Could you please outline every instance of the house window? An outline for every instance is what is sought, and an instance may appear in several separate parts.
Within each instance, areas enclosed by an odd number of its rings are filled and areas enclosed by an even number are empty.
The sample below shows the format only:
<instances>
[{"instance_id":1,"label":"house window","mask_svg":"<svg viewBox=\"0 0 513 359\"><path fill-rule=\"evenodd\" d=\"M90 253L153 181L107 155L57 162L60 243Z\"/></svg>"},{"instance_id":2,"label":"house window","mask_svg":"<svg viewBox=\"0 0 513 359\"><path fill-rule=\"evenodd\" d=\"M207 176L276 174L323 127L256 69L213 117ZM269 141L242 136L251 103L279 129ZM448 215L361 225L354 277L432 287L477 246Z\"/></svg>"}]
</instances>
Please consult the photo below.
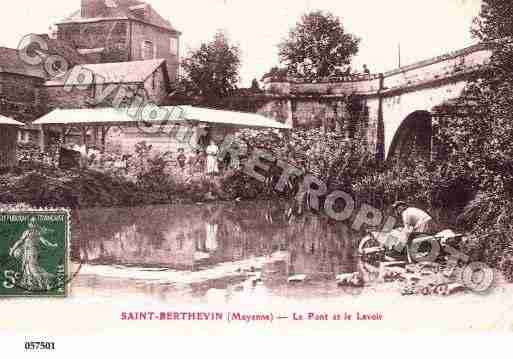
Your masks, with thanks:
<instances>
[{"instance_id":1,"label":"house window","mask_svg":"<svg viewBox=\"0 0 513 359\"><path fill-rule=\"evenodd\" d=\"M154 45L152 41L143 41L142 46L142 58L145 60L154 59L155 57L155 50Z\"/></svg>"},{"instance_id":2,"label":"house window","mask_svg":"<svg viewBox=\"0 0 513 359\"><path fill-rule=\"evenodd\" d=\"M170 53L173 55L177 56L178 54L178 39L173 37L171 38L170 39Z\"/></svg>"}]
</instances>

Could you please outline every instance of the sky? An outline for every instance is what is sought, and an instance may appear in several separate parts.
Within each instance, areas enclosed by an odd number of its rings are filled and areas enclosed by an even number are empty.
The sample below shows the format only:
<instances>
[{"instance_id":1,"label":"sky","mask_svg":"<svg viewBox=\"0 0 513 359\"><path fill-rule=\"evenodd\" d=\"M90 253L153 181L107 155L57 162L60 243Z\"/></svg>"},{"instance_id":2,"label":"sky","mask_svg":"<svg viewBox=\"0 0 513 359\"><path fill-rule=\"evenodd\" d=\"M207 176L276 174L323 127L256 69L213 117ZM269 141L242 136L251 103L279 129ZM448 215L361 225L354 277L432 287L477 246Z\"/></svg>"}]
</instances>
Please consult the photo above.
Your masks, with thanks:
<instances>
[{"instance_id":1,"label":"sky","mask_svg":"<svg viewBox=\"0 0 513 359\"><path fill-rule=\"evenodd\" d=\"M399 43L401 48L401 64L405 65L467 46L475 42L470 35L472 20L479 12L481 0L269 0L180 0L146 0L181 32L182 55L211 39L217 30L224 30L233 42L239 45L242 51L241 86L248 86L253 78L260 79L270 68L279 64L277 45L287 34L305 12L315 10L330 11L341 19L345 29L361 38L360 50L352 65L353 69L358 70L365 64L375 73L397 68ZM16 47L22 37L27 34L48 32L49 26L80 8L80 0L18 0L3 5L3 10L0 14L0 46Z\"/></svg>"}]
</instances>

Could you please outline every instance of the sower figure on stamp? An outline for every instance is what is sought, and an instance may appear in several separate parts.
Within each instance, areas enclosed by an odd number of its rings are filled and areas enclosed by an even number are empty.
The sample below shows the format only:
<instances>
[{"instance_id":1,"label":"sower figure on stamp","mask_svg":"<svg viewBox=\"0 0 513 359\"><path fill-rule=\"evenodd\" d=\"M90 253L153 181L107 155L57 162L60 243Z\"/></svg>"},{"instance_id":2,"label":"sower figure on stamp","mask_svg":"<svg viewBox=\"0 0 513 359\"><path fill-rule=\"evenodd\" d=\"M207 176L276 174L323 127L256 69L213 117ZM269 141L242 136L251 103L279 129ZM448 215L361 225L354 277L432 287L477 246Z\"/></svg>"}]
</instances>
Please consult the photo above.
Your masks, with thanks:
<instances>
[{"instance_id":1,"label":"sower figure on stamp","mask_svg":"<svg viewBox=\"0 0 513 359\"><path fill-rule=\"evenodd\" d=\"M406 244L408 260L411 264L412 260L410 252L410 246L413 239L414 235L422 233L429 234L436 232L436 223L430 215L421 209L410 206L407 203L399 201L392 205L398 216L401 216L404 228L403 227L404 240Z\"/></svg>"},{"instance_id":2,"label":"sower figure on stamp","mask_svg":"<svg viewBox=\"0 0 513 359\"><path fill-rule=\"evenodd\" d=\"M42 237L43 234L51 232L49 230L42 228L37 224L36 220L33 216L28 223L28 229L24 231L21 237L11 248L9 254L13 257L21 261L21 274L20 287L30 290L37 290L42 291L47 290L51 290L54 275L47 272L39 263L39 248L40 244L57 249L58 245L49 241Z\"/></svg>"}]
</instances>

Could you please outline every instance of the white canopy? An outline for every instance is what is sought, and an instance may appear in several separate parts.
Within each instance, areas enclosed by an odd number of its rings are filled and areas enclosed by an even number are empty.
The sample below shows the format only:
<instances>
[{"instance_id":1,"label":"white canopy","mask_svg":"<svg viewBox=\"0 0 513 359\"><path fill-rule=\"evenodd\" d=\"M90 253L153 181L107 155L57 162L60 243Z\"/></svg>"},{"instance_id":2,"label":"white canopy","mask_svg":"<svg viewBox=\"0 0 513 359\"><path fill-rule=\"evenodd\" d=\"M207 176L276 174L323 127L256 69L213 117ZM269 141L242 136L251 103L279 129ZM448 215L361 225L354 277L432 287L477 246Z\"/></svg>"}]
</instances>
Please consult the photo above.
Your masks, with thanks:
<instances>
[{"instance_id":1,"label":"white canopy","mask_svg":"<svg viewBox=\"0 0 513 359\"><path fill-rule=\"evenodd\" d=\"M20 126L25 126L25 124L21 122L17 121L7 117L0 115L0 125Z\"/></svg>"},{"instance_id":2,"label":"white canopy","mask_svg":"<svg viewBox=\"0 0 513 359\"><path fill-rule=\"evenodd\" d=\"M260 114L231 111L210 109L190 106L175 106L173 109L178 112L178 116L190 121L238 127L259 128L291 129L291 126L266 117Z\"/></svg>"},{"instance_id":3,"label":"white canopy","mask_svg":"<svg viewBox=\"0 0 513 359\"><path fill-rule=\"evenodd\" d=\"M258 114L231 111L217 110L188 106L170 106L159 108L165 110L167 115L166 119L171 122L196 122L243 128L265 128L290 129L290 126ZM34 125L116 125L140 123L142 119L132 115L135 110L128 108L91 108L89 109L57 109L33 122ZM159 118L153 119L143 119L147 123L155 122L155 124L161 124L163 116L156 116Z\"/></svg>"},{"instance_id":4,"label":"white canopy","mask_svg":"<svg viewBox=\"0 0 513 359\"><path fill-rule=\"evenodd\" d=\"M89 108L87 109L56 109L35 121L31 124L38 125L99 125L103 124L107 125L136 123L138 120L128 114L128 109L124 108L117 109L115 108Z\"/></svg>"}]
</instances>

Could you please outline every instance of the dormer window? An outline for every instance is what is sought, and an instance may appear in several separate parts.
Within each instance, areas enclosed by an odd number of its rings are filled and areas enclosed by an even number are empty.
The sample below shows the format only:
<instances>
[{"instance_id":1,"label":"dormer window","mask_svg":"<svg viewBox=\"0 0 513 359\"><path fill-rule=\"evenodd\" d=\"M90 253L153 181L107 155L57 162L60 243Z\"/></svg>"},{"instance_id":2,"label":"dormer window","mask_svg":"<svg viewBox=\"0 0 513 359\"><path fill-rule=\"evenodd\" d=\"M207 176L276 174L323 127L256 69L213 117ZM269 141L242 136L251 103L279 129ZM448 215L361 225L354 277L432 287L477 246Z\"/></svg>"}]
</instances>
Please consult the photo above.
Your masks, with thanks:
<instances>
[{"instance_id":1,"label":"dormer window","mask_svg":"<svg viewBox=\"0 0 513 359\"><path fill-rule=\"evenodd\" d=\"M142 58L143 60L147 60L154 59L155 57L155 52L156 54L154 43L151 41L143 41L142 46Z\"/></svg>"}]
</instances>

